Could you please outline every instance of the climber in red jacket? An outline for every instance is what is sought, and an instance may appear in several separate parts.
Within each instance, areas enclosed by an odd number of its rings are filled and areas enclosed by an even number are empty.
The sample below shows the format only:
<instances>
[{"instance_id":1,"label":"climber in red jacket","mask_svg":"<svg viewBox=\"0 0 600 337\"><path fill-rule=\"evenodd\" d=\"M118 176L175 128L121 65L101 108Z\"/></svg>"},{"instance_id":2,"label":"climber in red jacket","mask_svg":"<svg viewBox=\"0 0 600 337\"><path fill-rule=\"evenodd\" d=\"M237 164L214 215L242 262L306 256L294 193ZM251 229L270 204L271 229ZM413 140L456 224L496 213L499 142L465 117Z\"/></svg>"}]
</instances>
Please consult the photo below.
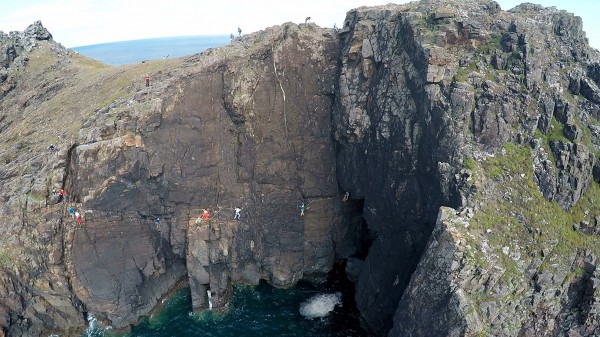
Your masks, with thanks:
<instances>
[{"instance_id":1,"label":"climber in red jacket","mask_svg":"<svg viewBox=\"0 0 600 337\"><path fill-rule=\"evenodd\" d=\"M210 216L209 211L208 209L205 209L202 214L201 218L203 221L207 221L210 220Z\"/></svg>"}]
</instances>

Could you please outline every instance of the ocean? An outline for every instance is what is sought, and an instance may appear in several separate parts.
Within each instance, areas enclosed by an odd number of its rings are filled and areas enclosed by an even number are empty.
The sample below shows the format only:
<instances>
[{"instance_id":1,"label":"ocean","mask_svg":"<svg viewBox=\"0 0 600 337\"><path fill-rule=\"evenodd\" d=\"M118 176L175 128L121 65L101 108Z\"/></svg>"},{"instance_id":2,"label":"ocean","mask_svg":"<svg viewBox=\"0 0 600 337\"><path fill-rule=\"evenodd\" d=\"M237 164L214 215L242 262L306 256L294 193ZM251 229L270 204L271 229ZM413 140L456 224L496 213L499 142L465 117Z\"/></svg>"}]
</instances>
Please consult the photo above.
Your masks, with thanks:
<instances>
[{"instance_id":1,"label":"ocean","mask_svg":"<svg viewBox=\"0 0 600 337\"><path fill-rule=\"evenodd\" d=\"M367 333L360 326L352 292L331 283L319 286L304 282L291 289L277 289L262 281L258 286L234 286L233 300L228 311L224 313L206 311L196 314L191 313L191 297L189 286L179 290L163 303L159 311L149 317L145 317L127 333L114 332L110 327L103 326L90 314L89 319L89 327L81 337L174 337L178 336L193 337L261 337L267 336L280 337L366 337Z\"/></svg>"},{"instance_id":2,"label":"ocean","mask_svg":"<svg viewBox=\"0 0 600 337\"><path fill-rule=\"evenodd\" d=\"M166 58L175 58L198 53L210 48L215 47L222 46L230 43L230 36L212 35L210 36L192 36L170 37L114 42L85 46L75 47L71 49L81 54L110 65L116 66L141 62L147 60L154 60Z\"/></svg>"}]
</instances>

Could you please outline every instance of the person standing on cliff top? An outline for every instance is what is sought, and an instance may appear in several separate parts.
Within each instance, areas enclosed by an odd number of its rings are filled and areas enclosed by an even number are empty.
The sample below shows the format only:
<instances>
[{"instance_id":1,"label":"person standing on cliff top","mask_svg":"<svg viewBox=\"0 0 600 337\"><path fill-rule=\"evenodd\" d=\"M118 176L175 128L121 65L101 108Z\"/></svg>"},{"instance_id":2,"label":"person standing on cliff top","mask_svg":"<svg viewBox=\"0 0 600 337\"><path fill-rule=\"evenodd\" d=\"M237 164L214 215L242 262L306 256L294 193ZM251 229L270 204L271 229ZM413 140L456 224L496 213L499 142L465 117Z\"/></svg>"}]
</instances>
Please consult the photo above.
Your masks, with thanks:
<instances>
[{"instance_id":1,"label":"person standing on cliff top","mask_svg":"<svg viewBox=\"0 0 600 337\"><path fill-rule=\"evenodd\" d=\"M146 88L147 87L149 87L150 83L150 78L149 74L146 74L145 81Z\"/></svg>"},{"instance_id":2,"label":"person standing on cliff top","mask_svg":"<svg viewBox=\"0 0 600 337\"><path fill-rule=\"evenodd\" d=\"M300 212L300 216L304 216L304 214L305 206L303 202L298 208L299 208Z\"/></svg>"}]
</instances>

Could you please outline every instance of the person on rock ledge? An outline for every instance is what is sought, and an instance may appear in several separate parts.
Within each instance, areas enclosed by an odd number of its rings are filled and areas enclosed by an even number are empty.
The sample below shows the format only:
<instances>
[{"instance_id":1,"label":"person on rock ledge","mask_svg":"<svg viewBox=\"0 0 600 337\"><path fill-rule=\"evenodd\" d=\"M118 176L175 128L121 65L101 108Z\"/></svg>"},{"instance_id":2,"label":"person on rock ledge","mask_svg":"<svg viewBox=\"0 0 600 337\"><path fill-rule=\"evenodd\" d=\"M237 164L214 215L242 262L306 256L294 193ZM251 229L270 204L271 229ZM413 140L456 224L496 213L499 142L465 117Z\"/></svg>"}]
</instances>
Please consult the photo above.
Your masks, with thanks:
<instances>
[{"instance_id":1,"label":"person on rock ledge","mask_svg":"<svg viewBox=\"0 0 600 337\"><path fill-rule=\"evenodd\" d=\"M346 191L342 199L342 200L345 204L348 200L349 198L349 193L350 192Z\"/></svg>"},{"instance_id":2,"label":"person on rock ledge","mask_svg":"<svg viewBox=\"0 0 600 337\"><path fill-rule=\"evenodd\" d=\"M304 216L304 214L305 206L303 202L299 207L298 205L298 207L300 211L300 216Z\"/></svg>"},{"instance_id":3,"label":"person on rock ledge","mask_svg":"<svg viewBox=\"0 0 600 337\"><path fill-rule=\"evenodd\" d=\"M155 218L154 222L157 227L160 226L160 218L158 217L156 218Z\"/></svg>"}]
</instances>

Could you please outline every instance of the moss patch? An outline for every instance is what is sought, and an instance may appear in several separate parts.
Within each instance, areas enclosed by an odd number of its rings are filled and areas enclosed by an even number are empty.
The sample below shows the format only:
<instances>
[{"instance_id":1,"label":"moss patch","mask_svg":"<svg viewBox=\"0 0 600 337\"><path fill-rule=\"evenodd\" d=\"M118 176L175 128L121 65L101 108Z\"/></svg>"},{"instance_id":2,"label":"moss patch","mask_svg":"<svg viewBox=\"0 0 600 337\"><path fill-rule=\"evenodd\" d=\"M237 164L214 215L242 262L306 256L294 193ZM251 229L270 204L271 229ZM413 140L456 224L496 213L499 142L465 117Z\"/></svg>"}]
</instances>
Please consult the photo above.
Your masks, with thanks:
<instances>
[{"instance_id":1,"label":"moss patch","mask_svg":"<svg viewBox=\"0 0 600 337\"><path fill-rule=\"evenodd\" d=\"M503 284L513 285L518 284L526 285L531 281L526 279L523 272L530 264L533 258L541 259L542 263L537 270L538 274L544 270L554 272L558 262L561 268L568 270L569 266L564 264L577 252L585 251L596 255L600 254L600 239L594 235L589 235L573 229L573 225L585 221L594 224L593 216L600 213L600 186L593 182L580 201L568 211L564 211L556 202L546 200L533 180L533 172L530 147L512 144L507 144L501 153L480 163L473 160L465 160L465 167L478 172L483 175L478 182L480 192L473 199L480 206L470 222L469 232L479 239L469 242L471 249L465 252L465 258L477 268L488 270L494 268L502 273L500 280ZM474 292L471 297L478 305L489 300L488 296ZM567 277L567 281L577 276L578 270L574 268ZM511 296L521 296L513 292ZM473 170L473 165L479 165Z\"/></svg>"}]
</instances>

